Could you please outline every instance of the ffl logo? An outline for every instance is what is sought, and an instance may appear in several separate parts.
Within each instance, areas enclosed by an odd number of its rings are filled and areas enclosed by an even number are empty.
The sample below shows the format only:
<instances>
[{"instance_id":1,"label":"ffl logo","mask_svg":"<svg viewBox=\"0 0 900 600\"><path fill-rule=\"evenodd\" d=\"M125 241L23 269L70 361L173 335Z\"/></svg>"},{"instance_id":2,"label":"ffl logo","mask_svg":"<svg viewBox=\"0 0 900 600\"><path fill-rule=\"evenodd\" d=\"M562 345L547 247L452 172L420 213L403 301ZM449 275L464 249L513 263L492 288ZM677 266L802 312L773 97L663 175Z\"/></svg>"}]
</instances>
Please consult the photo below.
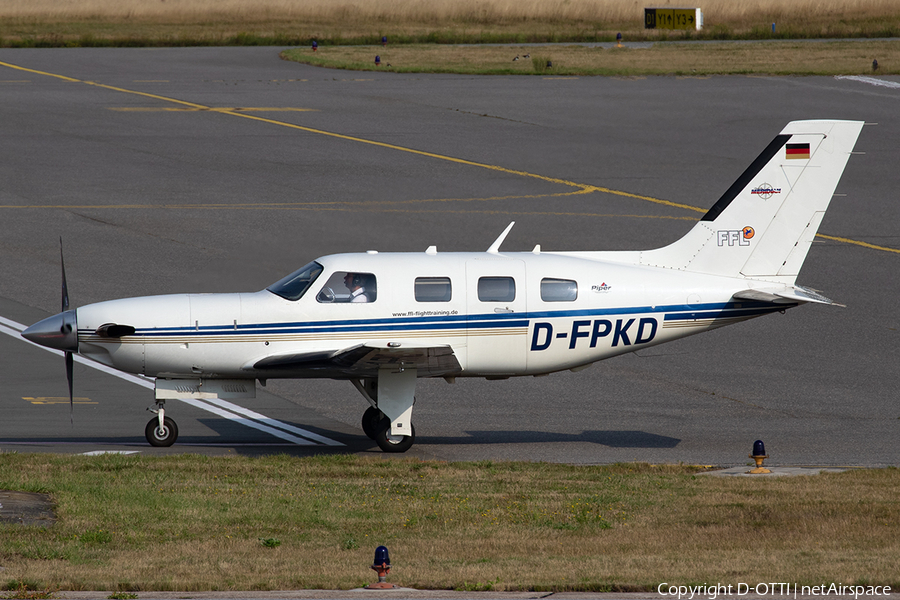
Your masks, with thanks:
<instances>
[{"instance_id":1,"label":"ffl logo","mask_svg":"<svg viewBox=\"0 0 900 600\"><path fill-rule=\"evenodd\" d=\"M747 226L740 230L721 230L717 231L717 243L720 247L725 245L730 246L750 246L750 240L755 236L755 230L751 226Z\"/></svg>"}]
</instances>

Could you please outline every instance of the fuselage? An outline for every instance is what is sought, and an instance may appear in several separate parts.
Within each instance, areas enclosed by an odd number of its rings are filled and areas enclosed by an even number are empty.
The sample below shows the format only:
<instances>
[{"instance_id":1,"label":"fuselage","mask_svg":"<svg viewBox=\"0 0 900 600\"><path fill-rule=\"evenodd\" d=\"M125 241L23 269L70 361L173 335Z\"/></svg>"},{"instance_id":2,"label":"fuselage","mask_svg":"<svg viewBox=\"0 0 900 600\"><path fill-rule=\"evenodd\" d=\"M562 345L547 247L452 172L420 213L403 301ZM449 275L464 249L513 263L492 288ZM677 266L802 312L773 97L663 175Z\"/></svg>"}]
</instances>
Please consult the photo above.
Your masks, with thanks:
<instances>
[{"instance_id":1,"label":"fuselage","mask_svg":"<svg viewBox=\"0 0 900 600\"><path fill-rule=\"evenodd\" d=\"M256 370L253 365L268 357L285 354L328 353L367 344L397 348L450 346L459 363L459 371L446 375L498 377L541 374L584 366L599 360L793 306L734 300L731 294L748 287L748 280L607 261L602 253L571 255L548 253L438 253L432 250L425 253L362 253L325 256L309 264L300 275L255 293L170 295L114 300L77 308L78 352L117 369L154 377L251 378L323 376L320 372ZM134 327L133 335L104 336L102 326L110 324ZM366 293L351 289L354 279ZM418 376L430 376L426 368Z\"/></svg>"}]
</instances>

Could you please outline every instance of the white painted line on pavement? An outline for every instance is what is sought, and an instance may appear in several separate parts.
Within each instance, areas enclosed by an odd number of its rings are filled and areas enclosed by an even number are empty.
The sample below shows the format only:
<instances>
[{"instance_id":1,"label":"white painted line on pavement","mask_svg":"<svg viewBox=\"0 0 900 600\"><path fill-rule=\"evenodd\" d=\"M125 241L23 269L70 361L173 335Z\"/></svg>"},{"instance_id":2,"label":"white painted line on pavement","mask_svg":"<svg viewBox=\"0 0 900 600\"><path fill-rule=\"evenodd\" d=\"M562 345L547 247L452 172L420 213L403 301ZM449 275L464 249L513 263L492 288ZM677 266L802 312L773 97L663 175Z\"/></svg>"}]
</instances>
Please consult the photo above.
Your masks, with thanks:
<instances>
[{"instance_id":1,"label":"white painted line on pavement","mask_svg":"<svg viewBox=\"0 0 900 600\"><path fill-rule=\"evenodd\" d=\"M322 444L332 446L342 446L342 443L266 416L223 400L215 399L207 400L181 399L182 402L240 424L253 428L297 445L311 445ZM152 378L126 373L76 354L73 361L151 390L155 389L155 384ZM65 352L42 346L24 338L20 335L26 326L1 316L0 317L0 333L4 333L31 345L62 357Z\"/></svg>"},{"instance_id":2,"label":"white painted line on pavement","mask_svg":"<svg viewBox=\"0 0 900 600\"><path fill-rule=\"evenodd\" d=\"M900 82L898 82L866 76L835 76L836 79L850 80L865 83L876 86L900 89Z\"/></svg>"}]
</instances>

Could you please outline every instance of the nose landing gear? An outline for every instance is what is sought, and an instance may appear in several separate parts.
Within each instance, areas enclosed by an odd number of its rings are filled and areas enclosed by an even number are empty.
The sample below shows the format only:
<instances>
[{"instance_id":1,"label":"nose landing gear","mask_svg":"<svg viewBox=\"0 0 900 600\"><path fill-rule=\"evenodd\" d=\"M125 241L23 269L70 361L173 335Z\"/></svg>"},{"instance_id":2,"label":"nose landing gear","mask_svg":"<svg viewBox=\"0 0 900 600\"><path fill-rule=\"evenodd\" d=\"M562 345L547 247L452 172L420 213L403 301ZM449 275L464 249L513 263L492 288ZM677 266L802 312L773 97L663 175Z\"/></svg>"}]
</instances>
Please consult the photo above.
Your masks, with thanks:
<instances>
[{"instance_id":1,"label":"nose landing gear","mask_svg":"<svg viewBox=\"0 0 900 600\"><path fill-rule=\"evenodd\" d=\"M178 429L174 420L165 416L165 400L161 399L157 399L156 408L148 408L149 411L157 415L148 422L145 428L145 436L150 445L156 447L169 447L173 445L177 439L178 435Z\"/></svg>"}]
</instances>

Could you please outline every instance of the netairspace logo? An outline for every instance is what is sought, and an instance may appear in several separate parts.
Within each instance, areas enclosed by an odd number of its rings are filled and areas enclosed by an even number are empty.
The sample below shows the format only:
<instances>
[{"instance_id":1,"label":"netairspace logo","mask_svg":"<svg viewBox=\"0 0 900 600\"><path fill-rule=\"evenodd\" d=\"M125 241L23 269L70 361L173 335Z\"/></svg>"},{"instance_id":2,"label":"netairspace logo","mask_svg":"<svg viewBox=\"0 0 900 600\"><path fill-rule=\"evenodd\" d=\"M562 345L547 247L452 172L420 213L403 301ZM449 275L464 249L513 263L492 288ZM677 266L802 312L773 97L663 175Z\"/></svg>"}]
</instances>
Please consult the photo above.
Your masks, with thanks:
<instances>
[{"instance_id":1,"label":"netairspace logo","mask_svg":"<svg viewBox=\"0 0 900 600\"><path fill-rule=\"evenodd\" d=\"M835 596L852 597L856 600L862 597L891 595L891 586L864 586L860 585L848 586L833 583L814 586L803 585L782 582L772 583L760 583L753 585L745 583L688 586L682 585L674 585L666 582L659 584L657 591L659 595L684 600L700 599L713 600L720 596L744 596L751 594L758 596L789 597L796 598L802 596Z\"/></svg>"}]
</instances>

